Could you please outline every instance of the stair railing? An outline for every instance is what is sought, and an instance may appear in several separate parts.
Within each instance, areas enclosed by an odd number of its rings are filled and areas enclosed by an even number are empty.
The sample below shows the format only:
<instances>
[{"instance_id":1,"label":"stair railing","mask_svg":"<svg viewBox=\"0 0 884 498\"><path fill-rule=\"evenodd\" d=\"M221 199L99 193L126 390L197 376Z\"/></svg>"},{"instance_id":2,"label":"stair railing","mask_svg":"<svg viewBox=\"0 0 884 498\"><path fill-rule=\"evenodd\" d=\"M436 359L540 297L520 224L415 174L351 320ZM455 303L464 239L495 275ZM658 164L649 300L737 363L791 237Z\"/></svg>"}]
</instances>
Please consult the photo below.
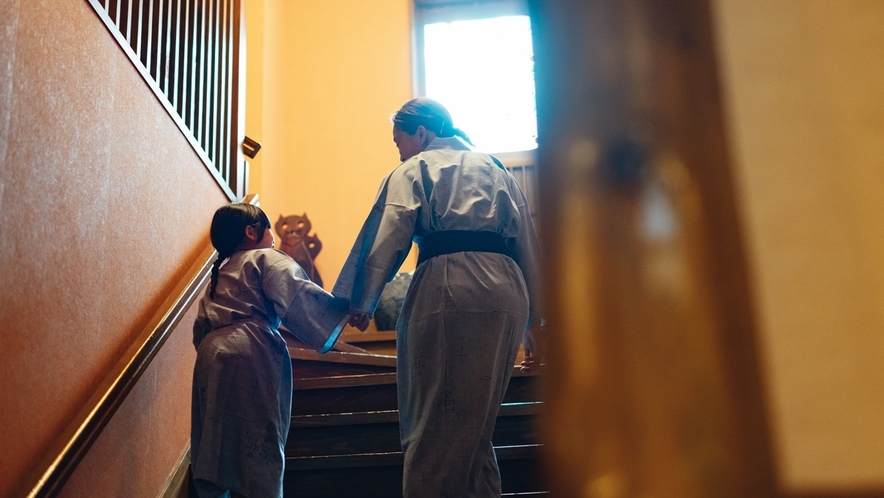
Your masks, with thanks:
<instances>
[{"instance_id":1,"label":"stair railing","mask_svg":"<svg viewBox=\"0 0 884 498\"><path fill-rule=\"evenodd\" d=\"M247 164L243 159L242 145L244 140L244 68L242 64L245 34L242 0L87 0L152 90L218 183L231 200L242 199L247 191Z\"/></svg>"},{"instance_id":2,"label":"stair railing","mask_svg":"<svg viewBox=\"0 0 884 498\"><path fill-rule=\"evenodd\" d=\"M218 253L209 244L192 265L179 283L148 322L132 344L98 386L93 394L67 427L27 481L29 487L21 494L30 498L53 496L57 494L146 370L186 312L199 297L210 277L211 267ZM254 194L247 197L243 202L257 205L258 196Z\"/></svg>"}]
</instances>

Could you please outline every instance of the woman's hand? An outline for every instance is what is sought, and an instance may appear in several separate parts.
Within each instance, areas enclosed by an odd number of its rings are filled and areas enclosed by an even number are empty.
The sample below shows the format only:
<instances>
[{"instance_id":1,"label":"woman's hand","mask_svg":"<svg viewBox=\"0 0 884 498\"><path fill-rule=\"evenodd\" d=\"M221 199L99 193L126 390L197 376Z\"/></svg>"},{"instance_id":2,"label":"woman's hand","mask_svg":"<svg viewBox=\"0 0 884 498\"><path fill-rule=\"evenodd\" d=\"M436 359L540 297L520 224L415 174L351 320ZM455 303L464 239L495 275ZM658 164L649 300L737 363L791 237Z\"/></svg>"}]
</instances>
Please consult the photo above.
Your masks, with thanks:
<instances>
[{"instance_id":1,"label":"woman's hand","mask_svg":"<svg viewBox=\"0 0 884 498\"><path fill-rule=\"evenodd\" d=\"M371 319L371 314L364 312L351 310L347 313L350 314L349 325L358 329L362 332L366 330Z\"/></svg>"},{"instance_id":2,"label":"woman's hand","mask_svg":"<svg viewBox=\"0 0 884 498\"><path fill-rule=\"evenodd\" d=\"M540 319L537 319L531 327L525 331L523 338L524 358L519 368L523 372L529 372L534 371L540 368L543 355L543 332Z\"/></svg>"}]
</instances>

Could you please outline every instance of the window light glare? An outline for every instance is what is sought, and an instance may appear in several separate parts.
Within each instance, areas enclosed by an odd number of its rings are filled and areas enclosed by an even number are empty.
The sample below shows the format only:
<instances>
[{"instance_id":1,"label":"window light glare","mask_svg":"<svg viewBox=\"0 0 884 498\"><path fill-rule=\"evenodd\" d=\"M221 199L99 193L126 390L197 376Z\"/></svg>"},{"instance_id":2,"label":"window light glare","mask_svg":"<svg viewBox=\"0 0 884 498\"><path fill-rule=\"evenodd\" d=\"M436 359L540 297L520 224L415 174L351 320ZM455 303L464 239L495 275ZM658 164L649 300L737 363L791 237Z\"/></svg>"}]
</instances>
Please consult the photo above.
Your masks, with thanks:
<instances>
[{"instance_id":1,"label":"window light glare","mask_svg":"<svg viewBox=\"0 0 884 498\"><path fill-rule=\"evenodd\" d=\"M490 152L503 152L536 149L536 117L533 52L529 17L525 16L505 16L503 17L428 24L424 25L424 52L426 95L443 103L450 111L457 126L468 134L479 150Z\"/></svg>"}]
</instances>

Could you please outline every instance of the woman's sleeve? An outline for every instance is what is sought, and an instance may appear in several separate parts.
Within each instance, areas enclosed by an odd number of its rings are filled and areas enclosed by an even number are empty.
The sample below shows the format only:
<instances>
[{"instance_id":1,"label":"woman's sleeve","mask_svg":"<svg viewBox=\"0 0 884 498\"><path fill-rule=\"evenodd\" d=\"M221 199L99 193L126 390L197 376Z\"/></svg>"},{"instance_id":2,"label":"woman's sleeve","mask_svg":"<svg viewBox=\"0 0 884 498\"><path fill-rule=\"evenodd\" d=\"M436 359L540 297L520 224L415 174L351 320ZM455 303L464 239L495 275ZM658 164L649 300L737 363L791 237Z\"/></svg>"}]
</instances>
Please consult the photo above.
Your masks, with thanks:
<instances>
[{"instance_id":1,"label":"woman's sleeve","mask_svg":"<svg viewBox=\"0 0 884 498\"><path fill-rule=\"evenodd\" d=\"M351 310L373 314L377 306L385 285L393 278L410 251L420 204L412 181L401 169L390 174L382 183L375 203L360 231L333 289L333 294L349 300Z\"/></svg>"},{"instance_id":2,"label":"woman's sleeve","mask_svg":"<svg viewBox=\"0 0 884 498\"><path fill-rule=\"evenodd\" d=\"M528 326L532 324L535 319L543 318L543 309L540 273L539 269L540 255L539 243L526 197L514 179L510 182L513 189L513 195L519 211L519 229L516 237L513 257L522 271L528 288L530 308Z\"/></svg>"},{"instance_id":3,"label":"woman's sleeve","mask_svg":"<svg viewBox=\"0 0 884 498\"><path fill-rule=\"evenodd\" d=\"M347 321L349 304L346 299L335 297L308 279L305 273L295 261L288 257L275 263L264 273L263 284L264 293L272 303L274 310L281 319L284 326L300 340L317 351L324 353L332 348Z\"/></svg>"}]
</instances>

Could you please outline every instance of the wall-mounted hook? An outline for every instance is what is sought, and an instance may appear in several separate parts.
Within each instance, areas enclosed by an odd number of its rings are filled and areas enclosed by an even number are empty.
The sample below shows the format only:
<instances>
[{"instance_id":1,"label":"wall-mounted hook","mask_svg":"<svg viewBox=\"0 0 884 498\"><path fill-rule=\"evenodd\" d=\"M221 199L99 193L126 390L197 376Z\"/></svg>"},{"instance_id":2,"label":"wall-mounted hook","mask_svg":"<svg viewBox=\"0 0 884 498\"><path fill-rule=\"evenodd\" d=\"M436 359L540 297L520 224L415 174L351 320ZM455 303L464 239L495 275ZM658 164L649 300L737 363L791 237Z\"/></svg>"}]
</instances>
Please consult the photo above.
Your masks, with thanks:
<instances>
[{"instance_id":1,"label":"wall-mounted hook","mask_svg":"<svg viewBox=\"0 0 884 498\"><path fill-rule=\"evenodd\" d=\"M245 136L242 145L243 153L250 158L254 158L262 147L261 143L254 140L247 136Z\"/></svg>"}]
</instances>

